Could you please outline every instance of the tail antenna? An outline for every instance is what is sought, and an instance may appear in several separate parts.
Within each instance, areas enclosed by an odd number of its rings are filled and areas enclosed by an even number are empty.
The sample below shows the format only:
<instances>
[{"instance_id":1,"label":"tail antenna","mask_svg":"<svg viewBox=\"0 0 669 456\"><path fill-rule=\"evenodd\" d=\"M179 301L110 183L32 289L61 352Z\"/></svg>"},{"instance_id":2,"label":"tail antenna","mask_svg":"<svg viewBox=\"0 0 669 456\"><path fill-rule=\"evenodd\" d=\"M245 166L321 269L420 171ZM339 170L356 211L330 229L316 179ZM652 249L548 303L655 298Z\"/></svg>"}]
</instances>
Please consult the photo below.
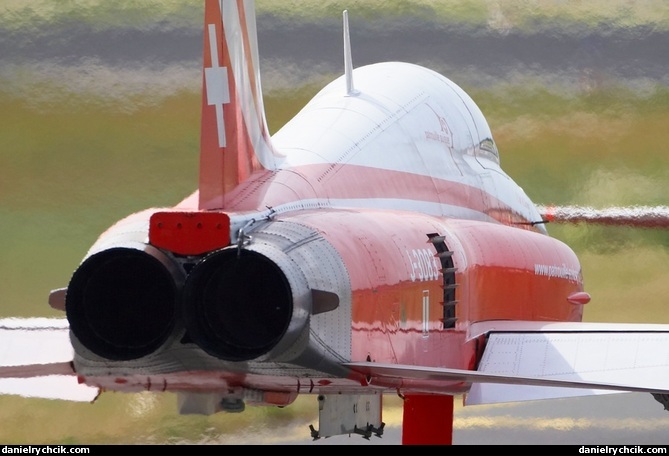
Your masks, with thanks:
<instances>
[{"instance_id":1,"label":"tail antenna","mask_svg":"<svg viewBox=\"0 0 669 456\"><path fill-rule=\"evenodd\" d=\"M344 61L346 81L347 96L354 96L360 93L354 88L352 70L353 72L352 57L350 39L348 16L348 10L343 10L343 27L344 49Z\"/></svg>"}]
</instances>

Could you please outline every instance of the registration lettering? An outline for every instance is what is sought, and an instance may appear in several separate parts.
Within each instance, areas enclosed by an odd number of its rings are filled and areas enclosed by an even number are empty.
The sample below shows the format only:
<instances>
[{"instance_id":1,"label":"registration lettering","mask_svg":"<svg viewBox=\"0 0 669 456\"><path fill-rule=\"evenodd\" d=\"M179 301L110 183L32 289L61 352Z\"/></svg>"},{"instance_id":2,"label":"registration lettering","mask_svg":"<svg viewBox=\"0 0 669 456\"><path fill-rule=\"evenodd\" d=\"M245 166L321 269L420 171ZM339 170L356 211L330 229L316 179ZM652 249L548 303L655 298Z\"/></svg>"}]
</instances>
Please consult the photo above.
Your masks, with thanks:
<instances>
[{"instance_id":1,"label":"registration lettering","mask_svg":"<svg viewBox=\"0 0 669 456\"><path fill-rule=\"evenodd\" d=\"M432 251L426 248L418 249L405 250L409 261L410 276L412 281L425 281L438 279L439 277L441 267L440 263Z\"/></svg>"}]
</instances>

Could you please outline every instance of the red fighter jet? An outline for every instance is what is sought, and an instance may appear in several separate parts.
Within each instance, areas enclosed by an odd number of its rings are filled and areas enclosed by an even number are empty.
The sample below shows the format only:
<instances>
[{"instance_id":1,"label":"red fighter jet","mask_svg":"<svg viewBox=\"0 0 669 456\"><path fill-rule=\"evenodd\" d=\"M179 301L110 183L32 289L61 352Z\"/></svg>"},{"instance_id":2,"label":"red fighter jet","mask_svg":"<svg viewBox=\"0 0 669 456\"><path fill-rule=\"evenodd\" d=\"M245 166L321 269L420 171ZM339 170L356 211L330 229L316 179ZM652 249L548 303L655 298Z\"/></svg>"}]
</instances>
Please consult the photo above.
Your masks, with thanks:
<instances>
[{"instance_id":1,"label":"red fighter jet","mask_svg":"<svg viewBox=\"0 0 669 456\"><path fill-rule=\"evenodd\" d=\"M539 208L501 168L498 149L483 114L472 99L451 80L425 67L395 61L353 68L346 15L344 11L344 74L323 88L291 121L270 136L263 107L254 4L253 0L205 0L200 168L199 188L172 207L148 209L118 221L98 238L74 273L67 287L51 292L49 304L64 311L67 318L8 320L2 323L1 339L21 347L20 353L2 358L3 392L21 394L28 385L41 396L91 401L102 391L178 393L180 414L237 411L253 405L289 406L301 393L315 396L319 410L319 428L310 430L313 439L342 434L383 435L382 397L389 394L403 397L402 444L452 444L453 396L464 395L465 405L566 397L618 392L648 392L666 404L669 392L669 325L582 323L583 307L591 298L584 290L580 262L570 247L546 234L547 218L568 218L562 208Z\"/></svg>"}]
</instances>

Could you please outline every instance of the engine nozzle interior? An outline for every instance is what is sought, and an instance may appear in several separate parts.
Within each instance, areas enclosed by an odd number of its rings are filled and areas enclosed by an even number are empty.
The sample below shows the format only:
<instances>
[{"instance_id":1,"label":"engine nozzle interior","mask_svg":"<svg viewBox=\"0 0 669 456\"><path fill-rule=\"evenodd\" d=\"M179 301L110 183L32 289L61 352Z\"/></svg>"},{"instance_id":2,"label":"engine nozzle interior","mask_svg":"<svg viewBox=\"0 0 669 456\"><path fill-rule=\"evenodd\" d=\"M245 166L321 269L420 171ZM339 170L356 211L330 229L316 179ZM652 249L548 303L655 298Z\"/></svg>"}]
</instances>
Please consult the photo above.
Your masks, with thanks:
<instances>
[{"instance_id":1,"label":"engine nozzle interior","mask_svg":"<svg viewBox=\"0 0 669 456\"><path fill-rule=\"evenodd\" d=\"M158 349L168 340L174 329L177 315L178 290L175 273L169 266L166 259L135 248L115 247L92 255L85 260L75 272L68 286L66 298L66 311L71 330L81 344L96 355L112 360L132 360L151 354Z\"/></svg>"}]
</instances>

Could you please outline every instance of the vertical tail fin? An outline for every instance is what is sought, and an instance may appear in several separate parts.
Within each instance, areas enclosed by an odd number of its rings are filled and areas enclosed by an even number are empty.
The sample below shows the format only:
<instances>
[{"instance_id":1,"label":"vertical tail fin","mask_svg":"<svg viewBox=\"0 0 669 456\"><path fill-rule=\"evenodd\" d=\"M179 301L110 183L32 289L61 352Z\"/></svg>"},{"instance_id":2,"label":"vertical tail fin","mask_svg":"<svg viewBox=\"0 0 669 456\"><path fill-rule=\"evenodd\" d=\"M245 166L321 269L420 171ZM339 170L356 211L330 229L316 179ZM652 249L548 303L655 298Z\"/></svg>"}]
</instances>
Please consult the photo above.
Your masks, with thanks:
<instances>
[{"instance_id":1,"label":"vertical tail fin","mask_svg":"<svg viewBox=\"0 0 669 456\"><path fill-rule=\"evenodd\" d=\"M259 70L259 61L254 0L205 0L201 137L199 190L199 209L222 209L224 195L246 179L252 172L262 169L276 169L276 164L265 116Z\"/></svg>"}]
</instances>

